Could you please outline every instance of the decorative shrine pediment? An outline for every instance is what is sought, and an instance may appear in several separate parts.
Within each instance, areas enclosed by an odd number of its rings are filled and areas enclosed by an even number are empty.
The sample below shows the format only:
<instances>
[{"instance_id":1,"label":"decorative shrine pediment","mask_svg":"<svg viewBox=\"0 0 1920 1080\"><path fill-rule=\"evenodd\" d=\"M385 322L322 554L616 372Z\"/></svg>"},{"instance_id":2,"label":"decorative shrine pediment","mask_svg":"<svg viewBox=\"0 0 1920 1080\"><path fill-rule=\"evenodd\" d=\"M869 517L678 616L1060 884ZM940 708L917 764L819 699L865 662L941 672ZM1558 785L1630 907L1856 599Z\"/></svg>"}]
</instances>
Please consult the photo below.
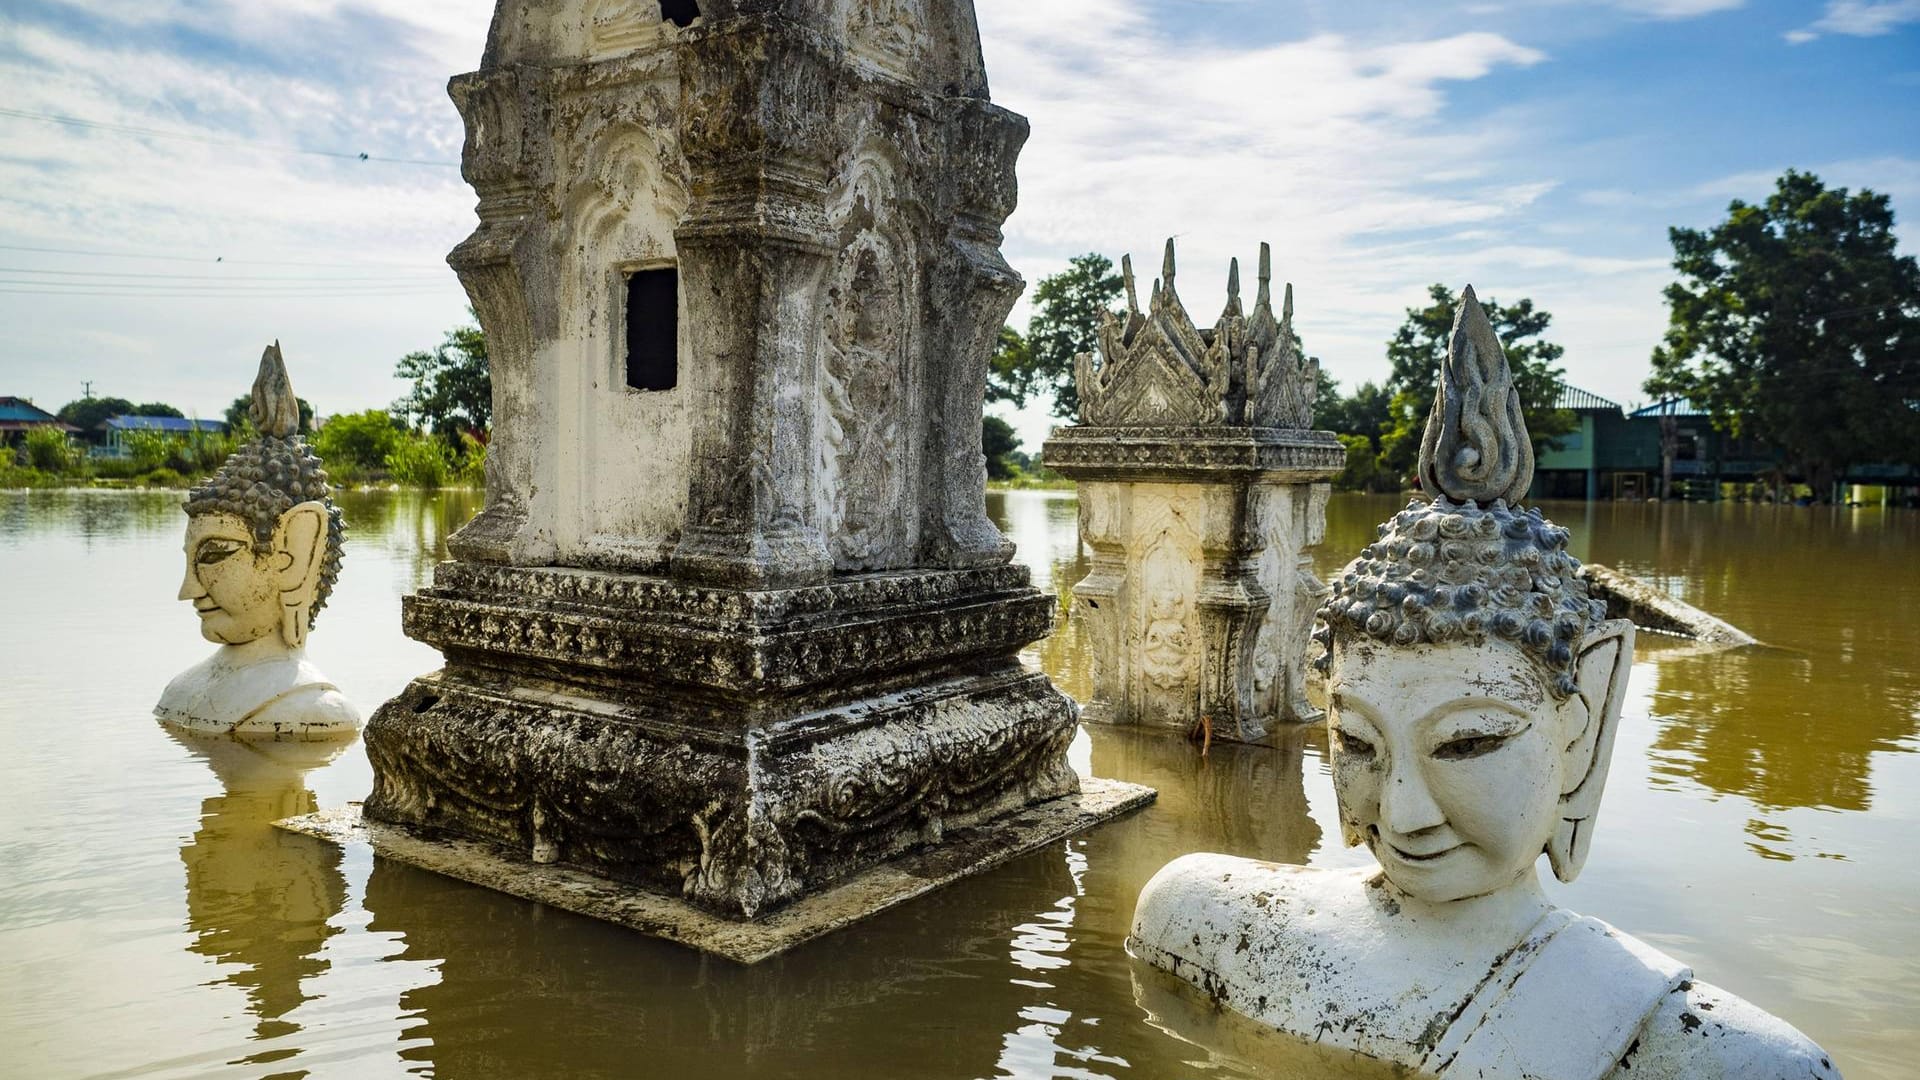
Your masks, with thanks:
<instances>
[{"instance_id":1,"label":"decorative shrine pediment","mask_svg":"<svg viewBox=\"0 0 1920 1080\"><path fill-rule=\"evenodd\" d=\"M1288 285L1278 319L1271 303L1271 248L1262 244L1258 296L1251 316L1242 312L1237 259L1230 266L1228 304L1213 329L1197 328L1174 289L1175 249L1169 239L1160 280L1155 283L1146 313L1140 312L1130 257L1121 260L1129 308L1124 316L1106 315L1099 336L1099 351L1076 357L1076 382L1083 424L1100 427L1225 425L1301 429L1311 427L1318 361L1302 358L1292 326L1292 293Z\"/></svg>"}]
</instances>

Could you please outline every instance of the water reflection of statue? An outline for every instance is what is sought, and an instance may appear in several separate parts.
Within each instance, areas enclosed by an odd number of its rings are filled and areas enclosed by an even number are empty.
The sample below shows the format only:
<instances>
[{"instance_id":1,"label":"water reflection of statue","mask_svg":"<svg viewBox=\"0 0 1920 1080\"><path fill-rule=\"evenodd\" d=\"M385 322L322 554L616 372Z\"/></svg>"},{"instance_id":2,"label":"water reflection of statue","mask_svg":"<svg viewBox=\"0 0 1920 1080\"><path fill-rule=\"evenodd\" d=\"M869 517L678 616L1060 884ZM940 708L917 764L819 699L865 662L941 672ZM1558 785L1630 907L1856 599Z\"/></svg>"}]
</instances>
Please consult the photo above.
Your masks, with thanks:
<instances>
[{"instance_id":1,"label":"water reflection of statue","mask_svg":"<svg viewBox=\"0 0 1920 1080\"><path fill-rule=\"evenodd\" d=\"M187 503L186 569L178 597L193 604L205 638L221 646L212 656L177 676L167 687L155 709L161 720L197 731L301 737L325 736L358 730L360 716L339 690L304 657L305 639L315 614L323 607L339 572L344 532L342 516L329 497L326 475L298 432L298 406L277 343L264 352L249 411L259 436L236 452L206 484L191 489Z\"/></svg>"},{"instance_id":2,"label":"water reflection of statue","mask_svg":"<svg viewBox=\"0 0 1920 1080\"><path fill-rule=\"evenodd\" d=\"M1604 923L1551 905L1536 876L1542 852L1563 882L1578 875L1589 849L1632 657L1632 624L1606 620L1566 552L1567 532L1515 504L1531 482L1532 456L1500 344L1470 291L1464 296L1421 453L1422 486L1438 496L1399 512L1335 582L1315 637L1326 647L1333 771L1343 833L1350 844L1365 844L1381 865L1358 871L1323 870L1199 854L1169 864L1142 891L1130 941L1140 959L1201 986L1216 1000L1276 1029L1432 1075L1481 1078L1834 1077L1831 1061L1797 1030L1737 997L1695 979L1681 963Z\"/></svg>"},{"instance_id":3,"label":"water reflection of statue","mask_svg":"<svg viewBox=\"0 0 1920 1080\"><path fill-rule=\"evenodd\" d=\"M308 998L302 984L325 971L328 963L317 957L324 943L339 930L329 923L345 905L346 883L339 870L340 849L273 828L273 821L316 811L318 802L305 783L306 773L336 757L346 742L239 740L172 730L173 738L210 765L224 790L202 802L200 826L179 852L185 868L188 924L195 936L189 950L235 968L225 980L245 990L259 1037L282 1036L295 1028L283 1018Z\"/></svg>"}]
</instances>

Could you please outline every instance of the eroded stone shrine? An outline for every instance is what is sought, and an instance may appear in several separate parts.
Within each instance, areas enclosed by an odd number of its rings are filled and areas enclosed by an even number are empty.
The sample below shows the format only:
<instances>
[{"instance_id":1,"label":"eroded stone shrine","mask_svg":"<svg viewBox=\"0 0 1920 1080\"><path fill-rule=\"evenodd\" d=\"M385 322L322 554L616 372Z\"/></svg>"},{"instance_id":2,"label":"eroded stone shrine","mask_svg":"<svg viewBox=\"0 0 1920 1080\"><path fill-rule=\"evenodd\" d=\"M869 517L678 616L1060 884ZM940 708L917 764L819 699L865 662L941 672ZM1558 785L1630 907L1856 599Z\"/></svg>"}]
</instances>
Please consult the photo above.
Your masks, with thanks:
<instances>
[{"instance_id":1,"label":"eroded stone shrine","mask_svg":"<svg viewBox=\"0 0 1920 1080\"><path fill-rule=\"evenodd\" d=\"M1093 569L1074 588L1073 618L1085 620L1091 641L1093 698L1086 709L1087 720L1205 731L1211 738L1258 742L1278 723L1319 718L1304 691L1311 619L1325 588L1312 574L1310 550L1323 540L1329 481L1344 465L1344 451L1332 433L1311 430L1318 364L1302 356L1293 329L1290 286L1277 319L1272 305L1270 248L1262 244L1256 301L1250 315L1241 302L1237 259L1231 267L1227 306L1213 329L1197 328L1175 289L1175 252L1170 240L1146 312L1139 307L1130 258L1122 261L1129 311L1102 325L1099 356L1081 355L1076 372L1081 424L1056 430L1043 451L1048 467L1077 481L1082 539L1093 549Z\"/></svg>"},{"instance_id":2,"label":"eroded stone shrine","mask_svg":"<svg viewBox=\"0 0 1920 1080\"><path fill-rule=\"evenodd\" d=\"M489 339L495 402L485 510L449 541L455 558L403 606L406 633L443 651L447 664L380 709L365 732L375 783L363 814L377 848L412 862L750 960L1145 802L1147 788L1079 779L1066 761L1076 706L1015 653L1051 630L1052 608L985 513L980 419L988 353L1022 283L997 250L1027 122L989 101L972 5L962 0L675 3L501 0L480 70L450 84L468 129L464 169L479 195L479 228L450 255ZM308 827L339 837L357 826L338 817Z\"/></svg>"}]
</instances>

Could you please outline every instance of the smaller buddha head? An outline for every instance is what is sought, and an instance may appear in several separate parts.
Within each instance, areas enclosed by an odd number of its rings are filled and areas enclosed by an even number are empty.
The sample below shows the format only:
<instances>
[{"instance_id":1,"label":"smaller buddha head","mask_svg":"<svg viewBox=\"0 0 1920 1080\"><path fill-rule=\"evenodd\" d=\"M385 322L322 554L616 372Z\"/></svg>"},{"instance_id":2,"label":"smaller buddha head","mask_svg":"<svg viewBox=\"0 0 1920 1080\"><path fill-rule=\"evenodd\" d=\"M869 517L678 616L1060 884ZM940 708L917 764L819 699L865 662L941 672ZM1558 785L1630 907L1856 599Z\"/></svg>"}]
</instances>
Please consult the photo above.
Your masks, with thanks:
<instances>
[{"instance_id":1,"label":"smaller buddha head","mask_svg":"<svg viewBox=\"0 0 1920 1080\"><path fill-rule=\"evenodd\" d=\"M1560 880L1573 881L1588 851L1632 657L1632 624L1605 620L1605 605L1590 598L1577 562L1566 552L1568 532L1518 504L1532 478L1531 448L1502 348L1470 288L1464 293L1421 453L1420 478L1433 500L1417 500L1379 528L1378 537L1333 583L1314 637L1326 650L1317 662L1328 675L1332 764L1344 837L1373 851L1389 883L1407 895L1440 903L1495 893L1529 876L1543 850Z\"/></svg>"},{"instance_id":2,"label":"smaller buddha head","mask_svg":"<svg viewBox=\"0 0 1920 1080\"><path fill-rule=\"evenodd\" d=\"M178 597L194 604L204 638L223 645L242 645L277 633L288 648L300 647L338 577L345 531L341 512L329 499L326 472L299 434L299 410L277 341L264 352L248 411L259 436L232 455L206 484L191 489L184 508L189 518L185 547L186 569Z\"/></svg>"}]
</instances>

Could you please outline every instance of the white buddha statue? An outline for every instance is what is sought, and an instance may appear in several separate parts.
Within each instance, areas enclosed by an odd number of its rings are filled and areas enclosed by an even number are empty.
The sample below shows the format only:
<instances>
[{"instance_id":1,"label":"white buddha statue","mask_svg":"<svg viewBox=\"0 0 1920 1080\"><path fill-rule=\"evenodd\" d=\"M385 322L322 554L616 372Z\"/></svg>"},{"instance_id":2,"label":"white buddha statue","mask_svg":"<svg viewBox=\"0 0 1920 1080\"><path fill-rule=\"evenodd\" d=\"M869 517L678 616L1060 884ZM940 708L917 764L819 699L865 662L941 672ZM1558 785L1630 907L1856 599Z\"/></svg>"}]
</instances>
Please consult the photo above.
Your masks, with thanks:
<instances>
[{"instance_id":1,"label":"white buddha statue","mask_svg":"<svg viewBox=\"0 0 1920 1080\"><path fill-rule=\"evenodd\" d=\"M298 405L277 343L264 352L249 411L260 437L238 450L205 485L191 489L187 502L186 568L178 598L193 603L205 638L221 646L213 655L171 680L154 711L162 721L195 731L271 737L330 738L358 731L360 713L304 656L305 637L338 577L345 529L340 512L329 499L326 473L300 436Z\"/></svg>"},{"instance_id":2,"label":"white buddha statue","mask_svg":"<svg viewBox=\"0 0 1920 1080\"><path fill-rule=\"evenodd\" d=\"M1346 842L1366 845L1380 865L1359 870L1326 870L1200 853L1171 862L1146 885L1138 902L1128 946L1137 958L1196 985L1216 1002L1283 1032L1432 1076L1553 1080L1838 1077L1828 1057L1799 1031L1738 997L1695 979L1682 963L1600 921L1552 905L1536 876L1541 853L1562 881L1573 881L1587 856L1632 659L1633 628L1589 598L1563 529L1516 505L1531 481L1533 457L1502 348L1470 288L1464 293L1421 454L1420 477L1430 495L1400 511L1334 583L1316 631L1328 683L1332 773Z\"/></svg>"}]
</instances>

